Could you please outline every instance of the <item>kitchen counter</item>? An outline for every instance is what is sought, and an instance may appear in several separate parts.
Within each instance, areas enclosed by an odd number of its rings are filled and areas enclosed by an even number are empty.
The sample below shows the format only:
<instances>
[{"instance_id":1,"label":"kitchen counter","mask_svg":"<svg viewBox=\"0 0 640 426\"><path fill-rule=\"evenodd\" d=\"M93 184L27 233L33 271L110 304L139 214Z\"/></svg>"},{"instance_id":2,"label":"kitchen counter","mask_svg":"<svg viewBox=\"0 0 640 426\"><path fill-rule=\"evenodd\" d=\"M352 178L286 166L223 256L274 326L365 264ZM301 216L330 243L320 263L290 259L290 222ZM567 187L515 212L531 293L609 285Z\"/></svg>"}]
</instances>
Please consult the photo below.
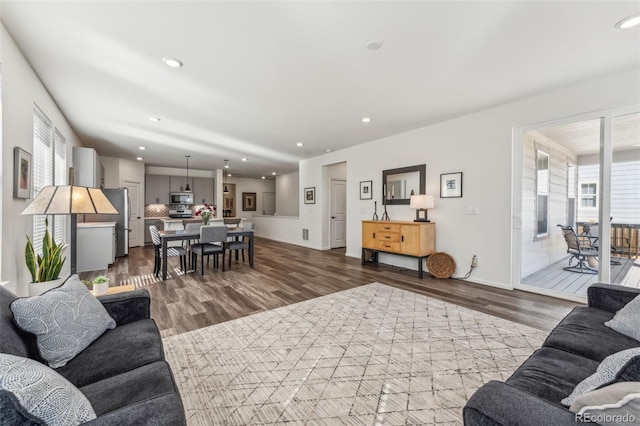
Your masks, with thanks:
<instances>
[{"instance_id":1,"label":"kitchen counter","mask_svg":"<svg viewBox=\"0 0 640 426\"><path fill-rule=\"evenodd\" d=\"M80 222L82 223L77 223L77 227L80 228L89 228L108 227L114 227L116 226L116 222Z\"/></svg>"}]
</instances>

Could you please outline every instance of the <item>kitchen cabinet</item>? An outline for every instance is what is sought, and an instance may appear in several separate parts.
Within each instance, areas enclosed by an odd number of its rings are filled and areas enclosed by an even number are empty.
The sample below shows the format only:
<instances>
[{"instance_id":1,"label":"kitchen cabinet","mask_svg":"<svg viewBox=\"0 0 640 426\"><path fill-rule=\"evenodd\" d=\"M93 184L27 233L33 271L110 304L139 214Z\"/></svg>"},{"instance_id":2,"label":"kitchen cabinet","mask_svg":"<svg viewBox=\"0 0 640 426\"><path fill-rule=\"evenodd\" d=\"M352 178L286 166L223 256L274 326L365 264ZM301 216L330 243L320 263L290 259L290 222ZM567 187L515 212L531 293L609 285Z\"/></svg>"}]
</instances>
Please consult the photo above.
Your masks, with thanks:
<instances>
[{"instance_id":1,"label":"kitchen cabinet","mask_svg":"<svg viewBox=\"0 0 640 426\"><path fill-rule=\"evenodd\" d=\"M170 204L170 198L169 196L171 191L170 186L170 176L158 175L145 175L145 204Z\"/></svg>"},{"instance_id":2,"label":"kitchen cabinet","mask_svg":"<svg viewBox=\"0 0 640 426\"><path fill-rule=\"evenodd\" d=\"M88 222L77 224L77 272L92 271L106 271L109 265L115 263L116 249L116 222Z\"/></svg>"},{"instance_id":3,"label":"kitchen cabinet","mask_svg":"<svg viewBox=\"0 0 640 426\"><path fill-rule=\"evenodd\" d=\"M104 168L95 149L83 147L72 147L72 160L74 172L74 185L96 188L104 188Z\"/></svg>"},{"instance_id":4,"label":"kitchen cabinet","mask_svg":"<svg viewBox=\"0 0 640 426\"><path fill-rule=\"evenodd\" d=\"M214 204L214 180L210 178L193 178L194 204Z\"/></svg>"},{"instance_id":5,"label":"kitchen cabinet","mask_svg":"<svg viewBox=\"0 0 640 426\"><path fill-rule=\"evenodd\" d=\"M186 176L170 176L170 192L185 192L185 188L187 181ZM194 182L192 176L188 179L191 190L193 190L194 186Z\"/></svg>"},{"instance_id":6,"label":"kitchen cabinet","mask_svg":"<svg viewBox=\"0 0 640 426\"><path fill-rule=\"evenodd\" d=\"M149 226L155 225L159 231L164 229L164 223L162 219L145 219L144 224L145 229L144 230L144 236L145 234L144 241L145 245L152 245L153 243L149 229Z\"/></svg>"}]
</instances>

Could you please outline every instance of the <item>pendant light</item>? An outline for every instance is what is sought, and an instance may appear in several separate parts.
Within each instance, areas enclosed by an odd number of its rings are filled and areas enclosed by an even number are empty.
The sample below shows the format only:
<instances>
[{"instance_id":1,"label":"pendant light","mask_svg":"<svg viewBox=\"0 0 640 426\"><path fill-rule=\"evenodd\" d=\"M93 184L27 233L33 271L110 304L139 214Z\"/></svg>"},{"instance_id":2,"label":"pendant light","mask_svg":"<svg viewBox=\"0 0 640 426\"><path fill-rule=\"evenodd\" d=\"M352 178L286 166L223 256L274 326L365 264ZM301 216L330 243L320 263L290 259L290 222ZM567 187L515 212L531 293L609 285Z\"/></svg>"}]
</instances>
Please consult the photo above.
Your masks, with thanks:
<instances>
[{"instance_id":1,"label":"pendant light","mask_svg":"<svg viewBox=\"0 0 640 426\"><path fill-rule=\"evenodd\" d=\"M185 155L185 156L187 160L187 181L186 185L184 189L185 192L191 192L191 190L189 184L189 161L190 155Z\"/></svg>"},{"instance_id":2,"label":"pendant light","mask_svg":"<svg viewBox=\"0 0 640 426\"><path fill-rule=\"evenodd\" d=\"M228 188L226 184L226 176L227 174L226 169L230 168L229 167L228 164L228 160L224 160L225 164L223 173L224 173L223 177L224 189L223 193L225 194L229 194L229 192Z\"/></svg>"}]
</instances>

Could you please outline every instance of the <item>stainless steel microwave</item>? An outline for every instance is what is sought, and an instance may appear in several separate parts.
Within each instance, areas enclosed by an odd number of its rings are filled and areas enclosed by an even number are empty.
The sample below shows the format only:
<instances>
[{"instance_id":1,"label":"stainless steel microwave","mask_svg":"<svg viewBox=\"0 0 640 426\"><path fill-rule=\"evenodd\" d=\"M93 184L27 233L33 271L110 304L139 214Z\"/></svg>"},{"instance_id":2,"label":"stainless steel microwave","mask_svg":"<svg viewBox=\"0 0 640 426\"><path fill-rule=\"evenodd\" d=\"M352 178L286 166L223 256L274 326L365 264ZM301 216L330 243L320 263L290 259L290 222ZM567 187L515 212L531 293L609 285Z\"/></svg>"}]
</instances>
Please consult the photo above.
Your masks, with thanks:
<instances>
[{"instance_id":1,"label":"stainless steel microwave","mask_svg":"<svg viewBox=\"0 0 640 426\"><path fill-rule=\"evenodd\" d=\"M194 200L192 192L174 192L170 193L170 200L171 204L181 204L186 205L193 204L193 200Z\"/></svg>"}]
</instances>

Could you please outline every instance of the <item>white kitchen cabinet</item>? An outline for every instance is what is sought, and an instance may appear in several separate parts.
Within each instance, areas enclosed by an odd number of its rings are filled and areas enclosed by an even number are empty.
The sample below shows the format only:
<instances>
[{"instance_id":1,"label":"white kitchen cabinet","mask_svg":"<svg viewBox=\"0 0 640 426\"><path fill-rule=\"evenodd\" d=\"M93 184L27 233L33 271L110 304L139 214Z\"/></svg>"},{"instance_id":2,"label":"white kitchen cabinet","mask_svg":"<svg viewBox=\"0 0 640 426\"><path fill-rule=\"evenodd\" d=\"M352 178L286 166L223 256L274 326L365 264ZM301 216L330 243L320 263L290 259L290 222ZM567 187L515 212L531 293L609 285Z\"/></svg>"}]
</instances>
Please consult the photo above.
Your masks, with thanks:
<instances>
[{"instance_id":1,"label":"white kitchen cabinet","mask_svg":"<svg viewBox=\"0 0 640 426\"><path fill-rule=\"evenodd\" d=\"M170 192L185 192L185 187L188 180L191 191L193 191L194 184L192 176L187 180L186 176L170 176Z\"/></svg>"},{"instance_id":2,"label":"white kitchen cabinet","mask_svg":"<svg viewBox=\"0 0 640 426\"><path fill-rule=\"evenodd\" d=\"M77 272L92 271L106 271L109 265L115 263L116 247L116 234L115 230L116 222L88 222L84 223L78 223L77 228Z\"/></svg>"},{"instance_id":3,"label":"white kitchen cabinet","mask_svg":"<svg viewBox=\"0 0 640 426\"><path fill-rule=\"evenodd\" d=\"M79 147L73 147L72 151L74 174L74 185L97 188L104 188L104 168L96 152L93 148Z\"/></svg>"}]
</instances>

